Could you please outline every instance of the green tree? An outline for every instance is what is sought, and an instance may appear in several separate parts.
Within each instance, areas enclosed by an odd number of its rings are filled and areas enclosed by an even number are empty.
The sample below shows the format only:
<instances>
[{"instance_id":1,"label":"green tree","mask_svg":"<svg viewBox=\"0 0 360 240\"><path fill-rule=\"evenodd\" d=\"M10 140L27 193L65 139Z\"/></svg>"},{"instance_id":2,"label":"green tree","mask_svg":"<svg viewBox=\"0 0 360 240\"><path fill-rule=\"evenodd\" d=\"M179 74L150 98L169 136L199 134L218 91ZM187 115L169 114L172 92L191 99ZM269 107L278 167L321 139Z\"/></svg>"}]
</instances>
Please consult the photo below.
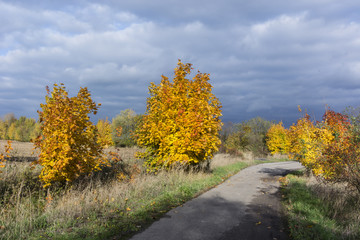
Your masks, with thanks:
<instances>
[{"instance_id":1,"label":"green tree","mask_svg":"<svg viewBox=\"0 0 360 240\"><path fill-rule=\"evenodd\" d=\"M117 116L112 119L111 130L112 128L112 138L116 146L125 147L130 147L136 145L136 141L134 140L133 135L138 125L140 124L142 117L141 115L137 115L132 109L128 109L121 111Z\"/></svg>"},{"instance_id":2,"label":"green tree","mask_svg":"<svg viewBox=\"0 0 360 240\"><path fill-rule=\"evenodd\" d=\"M14 122L16 121L16 117L15 117L14 113L10 113L6 114L3 118L5 122L9 125Z\"/></svg>"},{"instance_id":3,"label":"green tree","mask_svg":"<svg viewBox=\"0 0 360 240\"><path fill-rule=\"evenodd\" d=\"M245 125L247 124L241 123L234 125L227 138L224 145L225 145L226 151L226 152L231 154L234 155L242 155L242 153L246 151L250 151L249 144L249 134L251 130L250 128Z\"/></svg>"},{"instance_id":4,"label":"green tree","mask_svg":"<svg viewBox=\"0 0 360 240\"><path fill-rule=\"evenodd\" d=\"M266 135L269 129L274 122L269 121L259 117L255 117L257 118L250 119L246 124L251 130L249 136L249 141L250 149L255 155L262 156L266 155L270 152L269 151L266 144Z\"/></svg>"},{"instance_id":5,"label":"green tree","mask_svg":"<svg viewBox=\"0 0 360 240\"><path fill-rule=\"evenodd\" d=\"M27 118L24 116L22 116L18 119L17 120L13 114L9 114L5 115L4 120L0 120L0 139L13 140L25 142L29 142L30 140L36 136L36 131L38 131L38 128L36 120L32 118Z\"/></svg>"},{"instance_id":6,"label":"green tree","mask_svg":"<svg viewBox=\"0 0 360 240\"><path fill-rule=\"evenodd\" d=\"M36 121L33 129L30 134L30 141L34 140L35 139L39 136L41 135L41 124L38 120L37 123Z\"/></svg>"},{"instance_id":7,"label":"green tree","mask_svg":"<svg viewBox=\"0 0 360 240\"><path fill-rule=\"evenodd\" d=\"M242 154L243 152L250 151L256 156L263 156L269 153L268 149L266 145L266 135L268 130L273 123L259 117L257 117L241 123L235 124L225 143L225 147L229 153L236 154Z\"/></svg>"},{"instance_id":8,"label":"green tree","mask_svg":"<svg viewBox=\"0 0 360 240\"><path fill-rule=\"evenodd\" d=\"M0 139L6 139L7 134L7 130L8 126L7 126L6 122L0 119Z\"/></svg>"}]
</instances>

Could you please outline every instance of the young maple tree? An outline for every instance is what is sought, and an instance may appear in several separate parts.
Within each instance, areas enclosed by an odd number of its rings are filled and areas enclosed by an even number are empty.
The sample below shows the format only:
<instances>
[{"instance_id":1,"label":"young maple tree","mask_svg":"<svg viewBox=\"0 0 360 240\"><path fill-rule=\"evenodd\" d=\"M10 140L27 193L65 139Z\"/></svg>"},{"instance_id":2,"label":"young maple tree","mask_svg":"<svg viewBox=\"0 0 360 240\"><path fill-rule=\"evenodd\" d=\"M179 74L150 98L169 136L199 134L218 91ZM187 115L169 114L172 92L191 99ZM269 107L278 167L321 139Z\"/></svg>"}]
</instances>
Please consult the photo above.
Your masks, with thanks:
<instances>
[{"instance_id":1,"label":"young maple tree","mask_svg":"<svg viewBox=\"0 0 360 240\"><path fill-rule=\"evenodd\" d=\"M326 128L315 125L313 123L310 119L309 115L305 113L305 116L299 119L296 124L291 126L287 133L288 138L290 142L289 149L289 156L297 160L308 169L312 170L313 173L318 176L323 174L324 170L322 166L319 161L319 159L322 155L325 148L330 141L332 141L333 137L330 131Z\"/></svg>"},{"instance_id":2,"label":"young maple tree","mask_svg":"<svg viewBox=\"0 0 360 240\"><path fill-rule=\"evenodd\" d=\"M220 141L218 133L222 124L220 119L221 113L221 102L213 95L209 74L198 72L192 80L185 78L192 70L191 63L184 64L179 60L178 64L174 71L175 75L172 83L167 77L163 76L159 85L152 83L149 88L150 97L147 102L147 111L143 119L143 124L136 130L137 141L138 145L147 149L144 153L139 153L138 157L144 159L149 171L155 171L161 167L169 168L176 165L196 165L212 158L215 151L217 151Z\"/></svg>"},{"instance_id":3,"label":"young maple tree","mask_svg":"<svg viewBox=\"0 0 360 240\"><path fill-rule=\"evenodd\" d=\"M277 124L275 124L270 127L266 135L266 143L269 150L272 154L279 153L284 154L288 153L289 149L290 142L288 136L288 130L284 128L283 124L284 123L280 122Z\"/></svg>"},{"instance_id":4,"label":"young maple tree","mask_svg":"<svg viewBox=\"0 0 360 240\"><path fill-rule=\"evenodd\" d=\"M358 137L352 134L352 126L348 116L340 113L336 113L335 111L329 109L324 113L323 119L325 126L333 135L333 139L327 146L324 150L324 157L320 159L324 169L324 178L328 180L334 181L343 180L347 181L351 179L353 172L355 177L359 183L354 185L360 185L359 176L360 178L359 169L359 148L356 142L354 137Z\"/></svg>"},{"instance_id":5,"label":"young maple tree","mask_svg":"<svg viewBox=\"0 0 360 240\"><path fill-rule=\"evenodd\" d=\"M106 118L105 120L101 119L97 121L96 128L98 133L97 142L101 145L105 146L107 148L114 145L114 143L112 139L112 136L111 125L108 119Z\"/></svg>"},{"instance_id":6,"label":"young maple tree","mask_svg":"<svg viewBox=\"0 0 360 240\"><path fill-rule=\"evenodd\" d=\"M63 83L59 85L55 84L51 93L47 86L46 104L41 104L42 111L38 111L40 119L42 135L34 140L35 147L41 150L39 158L35 163L41 164L43 167L40 176L45 188L56 181L72 181L81 174L85 173L89 173L95 170L99 170L102 164L106 164L106 159L102 157L103 145L97 142L97 133L95 125L92 124L88 115L91 113L96 114L100 104L96 104L91 98L89 91L85 88L80 88L76 97L69 97Z\"/></svg>"}]
</instances>

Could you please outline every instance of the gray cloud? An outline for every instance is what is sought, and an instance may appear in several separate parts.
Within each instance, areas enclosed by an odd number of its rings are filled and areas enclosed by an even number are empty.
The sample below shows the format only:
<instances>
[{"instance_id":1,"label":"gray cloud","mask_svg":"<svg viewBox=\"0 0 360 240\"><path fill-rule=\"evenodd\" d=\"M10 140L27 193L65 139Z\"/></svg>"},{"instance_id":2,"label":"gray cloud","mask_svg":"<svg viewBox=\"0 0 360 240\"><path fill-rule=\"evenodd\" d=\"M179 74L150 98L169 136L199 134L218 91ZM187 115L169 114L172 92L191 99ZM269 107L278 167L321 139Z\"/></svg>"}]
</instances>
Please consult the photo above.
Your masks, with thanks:
<instances>
[{"instance_id":1,"label":"gray cloud","mask_svg":"<svg viewBox=\"0 0 360 240\"><path fill-rule=\"evenodd\" d=\"M240 121L257 116L293 123L298 116L296 107L299 103L320 118L326 103L339 111L349 105L357 106L360 87L360 61L357 54L360 50L360 20L357 13L360 9L360 3L348 0L341 2L328 0L291 2L285 1L211 1L126 1L83 1L63 1L55 3L47 1L0 1L0 19L3 24L0 28L0 115L10 112L35 117L40 103L44 101L45 86L64 81L70 93L75 94L80 86L88 86L95 100L102 103L101 117L107 116L112 117L126 108L133 108L138 114L145 111L148 86L151 81L159 82L162 74L171 77L178 58L194 64L194 70L210 73L214 91L223 104L223 121Z\"/></svg>"}]
</instances>

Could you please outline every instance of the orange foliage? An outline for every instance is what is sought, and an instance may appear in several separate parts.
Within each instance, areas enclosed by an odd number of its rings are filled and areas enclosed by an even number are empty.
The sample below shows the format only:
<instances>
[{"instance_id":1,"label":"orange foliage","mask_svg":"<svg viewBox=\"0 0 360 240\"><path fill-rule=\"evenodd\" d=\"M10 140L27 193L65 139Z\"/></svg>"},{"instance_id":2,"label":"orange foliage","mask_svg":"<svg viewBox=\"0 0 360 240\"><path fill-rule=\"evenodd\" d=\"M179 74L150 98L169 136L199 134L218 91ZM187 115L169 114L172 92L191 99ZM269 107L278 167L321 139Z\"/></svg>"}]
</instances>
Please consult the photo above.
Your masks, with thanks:
<instances>
[{"instance_id":1,"label":"orange foliage","mask_svg":"<svg viewBox=\"0 0 360 240\"><path fill-rule=\"evenodd\" d=\"M7 145L5 145L5 155L4 153L0 153L0 168L4 168L5 166L6 159L4 158L8 158L10 157L10 153L13 148L12 149L11 143L12 143L9 139L7 142ZM0 172L1 174L1 170Z\"/></svg>"},{"instance_id":2,"label":"orange foliage","mask_svg":"<svg viewBox=\"0 0 360 240\"><path fill-rule=\"evenodd\" d=\"M102 157L103 145L96 142L97 136L96 128L92 123L88 115L91 113L96 114L100 104L94 104L87 89L81 87L76 97L68 97L68 94L63 84L59 86L55 84L52 92L47 88L46 104L41 104L42 111L38 111L40 119L42 134L34 141L35 147L41 150L39 158L35 163L41 164L43 167L39 177L42 181L45 187L56 181L72 181L81 174L85 173L89 173L95 170L99 170L101 165L107 163L106 159Z\"/></svg>"},{"instance_id":3,"label":"orange foliage","mask_svg":"<svg viewBox=\"0 0 360 240\"><path fill-rule=\"evenodd\" d=\"M333 140L327 146L324 152L324 156L321 160L321 164L325 170L324 178L333 180L339 178L344 178L348 174L347 170L349 166L348 165L354 164L352 155L357 152L356 147L357 144L354 145L352 140L351 125L349 120L347 116L340 113L337 113L329 109L328 109L323 116L323 120L327 129L331 132L333 136ZM359 161L358 156L354 160Z\"/></svg>"},{"instance_id":4,"label":"orange foliage","mask_svg":"<svg viewBox=\"0 0 360 240\"><path fill-rule=\"evenodd\" d=\"M360 193L360 141L357 126L354 126L346 115L327 109L323 117L323 121L317 122L315 126L307 114L302 118L298 120L296 125L291 126L289 130L282 129L281 124L277 126L275 125L268 131L268 146L271 151L276 151L281 145L279 139L285 131L289 144L287 150L290 156L296 160L300 161L303 165L309 169L317 176L329 181L343 181L356 188Z\"/></svg>"},{"instance_id":5,"label":"orange foliage","mask_svg":"<svg viewBox=\"0 0 360 240\"><path fill-rule=\"evenodd\" d=\"M221 113L221 103L212 93L209 74L199 72L191 81L185 77L191 72L191 64L184 64L179 60L177 68L175 68L175 75L172 83L164 75L159 85L152 83L149 88L150 97L147 102L147 112L144 117L143 124L136 132L137 140L138 145L146 148L146 153L138 153L138 157L145 159L149 170L156 170L162 167L170 167L174 165L195 165L201 162L212 158L215 151L217 151L220 141L218 134L222 124L220 119Z\"/></svg>"}]
</instances>

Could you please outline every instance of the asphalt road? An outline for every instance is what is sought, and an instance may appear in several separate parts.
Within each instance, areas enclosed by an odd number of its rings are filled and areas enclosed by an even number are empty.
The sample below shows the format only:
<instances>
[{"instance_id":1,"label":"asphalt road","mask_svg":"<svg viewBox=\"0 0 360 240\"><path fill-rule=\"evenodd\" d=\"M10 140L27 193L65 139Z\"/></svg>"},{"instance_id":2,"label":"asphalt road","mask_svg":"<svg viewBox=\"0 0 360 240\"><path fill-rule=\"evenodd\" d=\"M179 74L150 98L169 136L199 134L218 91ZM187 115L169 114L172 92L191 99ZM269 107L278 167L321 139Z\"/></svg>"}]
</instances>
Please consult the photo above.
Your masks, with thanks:
<instances>
[{"instance_id":1,"label":"asphalt road","mask_svg":"<svg viewBox=\"0 0 360 240\"><path fill-rule=\"evenodd\" d=\"M179 207L172 209L167 214L144 231L132 237L131 240L138 240L142 239L151 240L194 240L198 239L211 240L240 240L244 239L255 240L259 239L264 240L269 239L273 240L289 238L284 230L283 221L281 217L281 208L279 186L278 178L294 170L303 168L298 162L288 162L266 163L249 167L241 171L227 180L227 181Z\"/></svg>"}]
</instances>

